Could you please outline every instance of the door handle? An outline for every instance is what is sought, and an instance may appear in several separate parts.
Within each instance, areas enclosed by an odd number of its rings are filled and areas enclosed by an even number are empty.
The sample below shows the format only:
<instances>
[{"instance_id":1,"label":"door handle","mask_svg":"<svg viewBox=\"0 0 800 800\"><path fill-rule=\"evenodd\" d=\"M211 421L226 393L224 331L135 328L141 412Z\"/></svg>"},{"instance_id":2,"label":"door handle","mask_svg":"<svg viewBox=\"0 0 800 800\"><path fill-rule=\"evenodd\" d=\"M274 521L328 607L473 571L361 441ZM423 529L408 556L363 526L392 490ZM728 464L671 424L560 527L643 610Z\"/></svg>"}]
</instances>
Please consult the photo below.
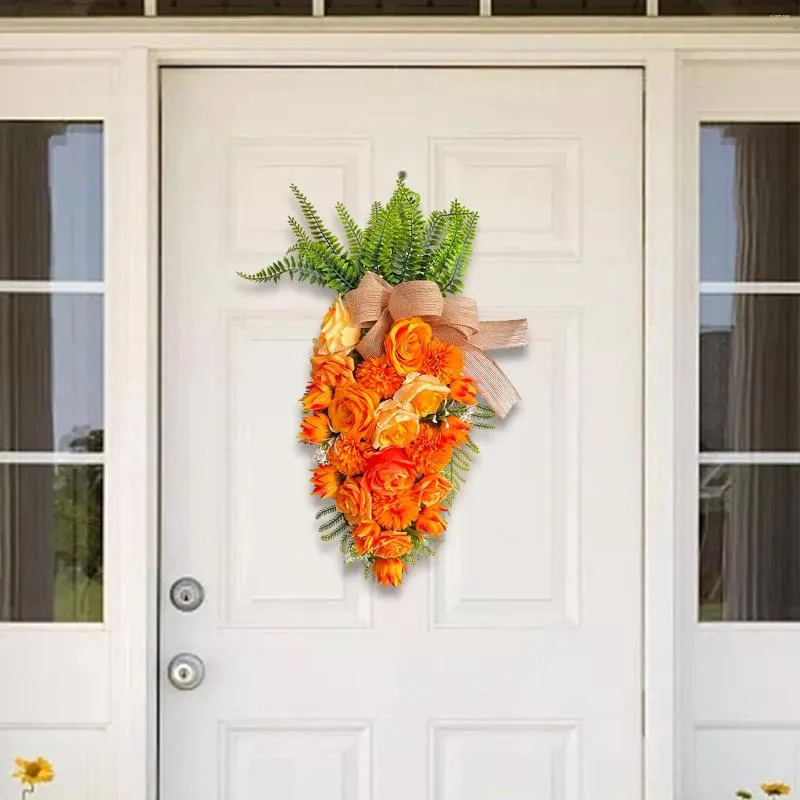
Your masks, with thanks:
<instances>
[{"instance_id":1,"label":"door handle","mask_svg":"<svg viewBox=\"0 0 800 800\"><path fill-rule=\"evenodd\" d=\"M203 681L205 677L205 664L199 656L191 653L179 653L170 661L167 672L170 683L178 690L187 691L196 689Z\"/></svg>"}]
</instances>

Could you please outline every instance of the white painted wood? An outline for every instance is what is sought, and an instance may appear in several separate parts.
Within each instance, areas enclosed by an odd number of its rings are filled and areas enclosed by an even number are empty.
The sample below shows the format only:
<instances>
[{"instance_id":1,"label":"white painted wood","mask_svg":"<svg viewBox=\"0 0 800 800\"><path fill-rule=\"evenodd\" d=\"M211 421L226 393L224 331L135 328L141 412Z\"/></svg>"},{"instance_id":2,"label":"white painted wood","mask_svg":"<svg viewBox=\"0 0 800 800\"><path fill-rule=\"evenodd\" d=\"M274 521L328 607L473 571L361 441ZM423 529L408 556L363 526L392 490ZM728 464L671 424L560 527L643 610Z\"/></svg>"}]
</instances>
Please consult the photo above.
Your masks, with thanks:
<instances>
[{"instance_id":1,"label":"white painted wood","mask_svg":"<svg viewBox=\"0 0 800 800\"><path fill-rule=\"evenodd\" d=\"M60 777L48 793L53 800L77 797L99 800L113 792L113 775L109 767L114 750L111 731L112 715L110 700L112 638L121 632L107 616L103 624L0 623L0 764L10 767L15 757L47 756L56 766ZM111 116L111 92L112 72L108 65L85 63L25 63L21 58L18 63L0 64L0 117L7 119L86 119L108 121ZM47 453L2 453L0 463L32 464L103 463L103 454ZM112 566L105 574L105 602L112 603L120 575ZM117 500L116 486L107 484L107 521L111 520ZM11 791L10 778L3 778L1 792ZM25 285L5 284L5 288L27 290ZM121 528L114 533L125 535Z\"/></svg>"},{"instance_id":2,"label":"white painted wood","mask_svg":"<svg viewBox=\"0 0 800 800\"><path fill-rule=\"evenodd\" d=\"M796 284L700 284L698 225L699 125L704 121L800 121L800 105L795 88L800 77L800 66L794 59L747 64L741 62L696 64L687 69L684 118L681 123L681 211L682 267L678 277L684 312L676 355L681 365L677 376L683 447L675 465L676 487L676 520L684 585L679 588L683 603L679 627L684 655L682 703L686 722L681 733L687 768L680 793L691 800L728 795L741 786L751 787L762 780L784 780L797 787L800 744L800 706L796 690L796 655L800 626L796 623L744 622L698 622L698 521L697 464L799 464L800 454L792 452L699 453L697 428L698 288L713 294L727 293L797 294Z\"/></svg>"},{"instance_id":3,"label":"white painted wood","mask_svg":"<svg viewBox=\"0 0 800 800\"><path fill-rule=\"evenodd\" d=\"M98 281L85 281L81 282L71 281L20 281L0 280L0 292L7 293L37 293L60 294L102 294L105 290L105 283Z\"/></svg>"},{"instance_id":4,"label":"white painted wood","mask_svg":"<svg viewBox=\"0 0 800 800\"><path fill-rule=\"evenodd\" d=\"M162 682L163 795L233 800L262 794L289 800L424 797L465 800L499 794L506 798L636 797L641 793L642 367L642 78L636 70L305 71L287 70L171 71L164 76L163 596L174 579L188 573L204 582L208 600L194 615L164 606L162 665L179 650L198 652L208 664L207 680L196 692L180 693ZM488 437L470 487L455 507L449 539L436 563L417 568L397 595L367 590L358 574L343 576L338 554L317 543L307 486L308 454L295 445L296 399L305 382L310 343L329 298L290 285L272 290L245 285L234 274L280 255L289 241L282 222L291 209L286 185L297 180L323 209L342 199L362 218L373 198L386 196L401 168L433 205L457 195L482 211L482 227L468 288L486 315L523 313L530 319L533 343L526 354L502 360L526 399L502 430ZM417 123L386 97L415 96Z\"/></svg>"},{"instance_id":5,"label":"white painted wood","mask_svg":"<svg viewBox=\"0 0 800 800\"><path fill-rule=\"evenodd\" d=\"M700 282L700 290L701 294L774 294L779 295L800 294L800 283L785 283L777 282L773 283L751 282Z\"/></svg>"}]
</instances>

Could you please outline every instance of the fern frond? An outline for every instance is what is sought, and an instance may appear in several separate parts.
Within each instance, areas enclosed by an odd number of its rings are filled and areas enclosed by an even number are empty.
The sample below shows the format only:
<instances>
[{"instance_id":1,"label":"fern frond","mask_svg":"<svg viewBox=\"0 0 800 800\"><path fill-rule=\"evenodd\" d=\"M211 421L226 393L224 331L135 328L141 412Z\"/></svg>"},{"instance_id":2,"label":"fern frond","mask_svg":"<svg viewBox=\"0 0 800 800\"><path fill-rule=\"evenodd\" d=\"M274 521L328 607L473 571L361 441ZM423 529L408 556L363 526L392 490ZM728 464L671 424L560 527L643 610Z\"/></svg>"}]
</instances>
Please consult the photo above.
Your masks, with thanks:
<instances>
[{"instance_id":1,"label":"fern frond","mask_svg":"<svg viewBox=\"0 0 800 800\"><path fill-rule=\"evenodd\" d=\"M240 277L252 282L261 283L273 282L277 284L283 277L317 285L324 285L326 281L325 275L320 272L302 256L290 254L255 273L249 273L236 272Z\"/></svg>"},{"instance_id":2,"label":"fern frond","mask_svg":"<svg viewBox=\"0 0 800 800\"><path fill-rule=\"evenodd\" d=\"M341 513L332 519L321 524L318 528L320 532L325 532L331 529L340 525L344 521L344 517Z\"/></svg>"},{"instance_id":3,"label":"fern frond","mask_svg":"<svg viewBox=\"0 0 800 800\"><path fill-rule=\"evenodd\" d=\"M330 250L340 256L343 251L342 246L335 235L325 226L319 214L314 206L295 184L291 184L290 189L300 207L301 211L306 222L310 229L313 238L325 244Z\"/></svg>"},{"instance_id":4,"label":"fern frond","mask_svg":"<svg viewBox=\"0 0 800 800\"><path fill-rule=\"evenodd\" d=\"M336 538L349 529L349 525L345 522L339 527L332 531L321 534L320 537L321 541L326 542L331 541Z\"/></svg>"},{"instance_id":5,"label":"fern frond","mask_svg":"<svg viewBox=\"0 0 800 800\"><path fill-rule=\"evenodd\" d=\"M336 505L331 505L321 509L316 513L315 518L318 520L325 516L337 511Z\"/></svg>"},{"instance_id":6,"label":"fern frond","mask_svg":"<svg viewBox=\"0 0 800 800\"><path fill-rule=\"evenodd\" d=\"M477 212L468 212L464 228L459 238L459 243L452 261L448 268L448 272L442 276L440 287L443 294L448 295L457 294L463 291L463 280L472 252L472 248L477 228L478 216Z\"/></svg>"},{"instance_id":7,"label":"fern frond","mask_svg":"<svg viewBox=\"0 0 800 800\"><path fill-rule=\"evenodd\" d=\"M362 246L363 234L360 227L342 202L337 202L335 208L340 221L344 230L348 245L349 257L352 262L357 263L359 258Z\"/></svg>"}]
</instances>

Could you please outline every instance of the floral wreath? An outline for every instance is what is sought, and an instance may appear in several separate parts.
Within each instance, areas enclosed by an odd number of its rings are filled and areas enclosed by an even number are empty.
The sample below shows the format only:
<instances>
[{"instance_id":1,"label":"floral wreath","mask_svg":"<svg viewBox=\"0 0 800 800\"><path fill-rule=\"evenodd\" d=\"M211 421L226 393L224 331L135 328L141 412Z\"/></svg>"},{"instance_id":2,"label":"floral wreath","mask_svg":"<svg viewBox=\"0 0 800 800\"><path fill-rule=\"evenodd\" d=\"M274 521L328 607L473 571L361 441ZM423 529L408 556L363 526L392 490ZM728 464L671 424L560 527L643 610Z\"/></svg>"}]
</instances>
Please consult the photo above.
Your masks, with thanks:
<instances>
[{"instance_id":1,"label":"floral wreath","mask_svg":"<svg viewBox=\"0 0 800 800\"><path fill-rule=\"evenodd\" d=\"M527 345L527 320L478 321L476 301L459 296L476 231L478 214L454 200L448 210L434 210L426 218L420 208L420 196L406 186L403 172L388 203L373 203L367 225L362 230L341 202L335 207L346 236L347 247L326 227L314 206L296 186L291 187L308 229L291 217L288 223L297 240L285 257L256 273L240 276L259 283L276 282L285 277L328 287L339 295L323 319L311 361L311 380L301 401L303 412L299 439L316 448L311 492L327 503L317 514L322 541L338 540L346 566L361 561L366 579L372 576L383 586L399 586L409 565L434 552L447 526L445 517L478 448L471 436L472 429L492 428L491 419L505 416L520 398L513 385L485 351Z\"/></svg>"}]
</instances>

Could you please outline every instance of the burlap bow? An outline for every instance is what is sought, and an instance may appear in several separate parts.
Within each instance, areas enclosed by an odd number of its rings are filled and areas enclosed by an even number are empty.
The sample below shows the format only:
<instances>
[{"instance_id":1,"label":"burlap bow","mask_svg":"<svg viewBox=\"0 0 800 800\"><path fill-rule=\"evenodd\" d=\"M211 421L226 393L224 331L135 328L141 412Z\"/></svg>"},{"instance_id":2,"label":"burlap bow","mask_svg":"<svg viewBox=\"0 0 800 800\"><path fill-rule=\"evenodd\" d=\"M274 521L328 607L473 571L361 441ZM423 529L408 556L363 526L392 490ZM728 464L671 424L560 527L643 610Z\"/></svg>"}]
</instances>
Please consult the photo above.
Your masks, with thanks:
<instances>
[{"instance_id":1,"label":"burlap bow","mask_svg":"<svg viewBox=\"0 0 800 800\"><path fill-rule=\"evenodd\" d=\"M472 298L458 297L444 297L434 281L410 281L392 286L376 273L366 272L357 287L346 294L344 300L356 326L369 329L356 348L364 358L379 356L384 350L384 340L394 321L411 317L419 317L430 324L436 338L459 347L464 352L466 373L475 380L483 397L496 414L503 419L520 398L517 390L495 362L486 354L486 350L515 348L528 344L527 320L479 321L476 302Z\"/></svg>"}]
</instances>

